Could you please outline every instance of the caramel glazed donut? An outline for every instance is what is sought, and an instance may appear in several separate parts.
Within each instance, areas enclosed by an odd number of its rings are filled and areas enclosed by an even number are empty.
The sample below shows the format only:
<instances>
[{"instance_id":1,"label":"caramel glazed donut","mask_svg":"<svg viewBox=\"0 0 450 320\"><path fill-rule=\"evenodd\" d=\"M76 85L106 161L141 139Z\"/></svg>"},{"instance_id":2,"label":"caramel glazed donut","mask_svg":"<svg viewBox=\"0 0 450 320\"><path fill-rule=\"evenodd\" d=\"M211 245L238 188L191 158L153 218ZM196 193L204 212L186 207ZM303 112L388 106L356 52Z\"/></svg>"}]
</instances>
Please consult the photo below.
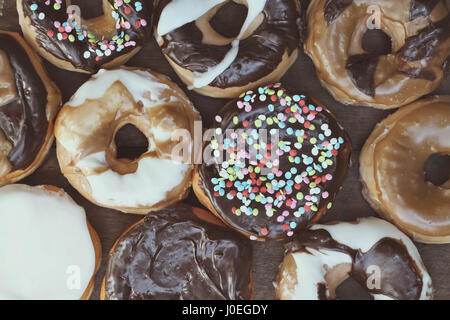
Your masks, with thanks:
<instances>
[{"instance_id":1,"label":"caramel glazed donut","mask_svg":"<svg viewBox=\"0 0 450 320\"><path fill-rule=\"evenodd\" d=\"M58 89L50 79L41 65L40 59L19 35L15 33L0 31L0 186L18 181L31 174L43 161L53 142L53 122L61 102L61 97Z\"/></svg>"},{"instance_id":2,"label":"caramel glazed donut","mask_svg":"<svg viewBox=\"0 0 450 320\"><path fill-rule=\"evenodd\" d=\"M39 54L47 60L58 67L67 70L88 73L95 73L101 68L111 68L124 64L145 45L151 35L153 3L152 1L142 1L102 0L103 6L103 15L89 20L84 20L71 6L71 0L48 0L44 1L32 0L17 0L17 7L21 28L26 39Z\"/></svg>"},{"instance_id":3,"label":"caramel glazed donut","mask_svg":"<svg viewBox=\"0 0 450 320\"><path fill-rule=\"evenodd\" d=\"M427 300L433 298L433 288L431 279L416 248L411 240L394 226L386 221L373 217L360 219L355 222L337 222L324 225L315 225L297 235L296 240L287 244L287 254L280 268L276 284L276 295L277 299L297 300L336 299L335 289L351 275L362 287L367 289L371 297L377 300L410 299L422 299Z\"/></svg>"},{"instance_id":4,"label":"caramel glazed donut","mask_svg":"<svg viewBox=\"0 0 450 320\"><path fill-rule=\"evenodd\" d=\"M360 0L314 0L308 9L308 36L305 45L305 50L312 59L322 83L336 99L345 104L371 106L383 109L395 108L412 102L436 89L444 77L444 71L447 67L450 50L450 15L444 0L384 0L380 1ZM377 12L380 13L380 28L392 40L392 53L384 55L367 53L362 47L362 41Z\"/></svg>"},{"instance_id":5,"label":"caramel glazed donut","mask_svg":"<svg viewBox=\"0 0 450 320\"><path fill-rule=\"evenodd\" d=\"M117 241L111 250L100 296L102 300L169 299L194 300L251 299L253 295L253 284L251 275L252 251L249 241L242 236L226 228L207 211L185 205L177 205L148 215L125 232Z\"/></svg>"},{"instance_id":6,"label":"caramel glazed donut","mask_svg":"<svg viewBox=\"0 0 450 320\"><path fill-rule=\"evenodd\" d=\"M417 241L429 243L450 243L450 221L449 217L450 199L450 186L448 182L440 186L436 186L430 182L425 181L424 168L429 157L435 154L450 154L450 96L436 96L416 102L401 109L377 125L363 147L360 157L360 172L363 183L363 194L370 204L380 215L396 224L399 228L413 237Z\"/></svg>"},{"instance_id":7,"label":"caramel glazed donut","mask_svg":"<svg viewBox=\"0 0 450 320\"><path fill-rule=\"evenodd\" d=\"M230 2L226 0L214 0L210 1L196 0L161 0L157 6L155 15L156 19L154 34L163 53L178 75L189 88L204 95L220 98L236 98L240 93L251 89L255 87L278 81L296 60L300 39L300 7L298 2L294 0L234 0L235 3L245 5L248 9L245 20L236 38L229 38L216 32L211 25L211 20L220 8ZM238 13L236 8L231 7L230 20L233 20Z\"/></svg>"},{"instance_id":8,"label":"caramel glazed donut","mask_svg":"<svg viewBox=\"0 0 450 320\"><path fill-rule=\"evenodd\" d=\"M164 76L144 69L132 68L123 68L115 70L101 70L79 88L69 101L63 107L58 116L55 126L55 134L57 141L57 156L62 172L76 190L92 202L100 206L116 209L124 212L145 214L151 210L157 210L184 198L191 184L192 162L178 162L172 159L172 150L178 142L171 139L174 131L178 129L187 130L193 137L194 121L200 120L200 116L182 90ZM123 159L118 158L115 137L117 131L127 124L132 124L146 136L149 145L148 150L135 160ZM188 151L192 154L193 143Z\"/></svg>"},{"instance_id":9,"label":"caramel glazed donut","mask_svg":"<svg viewBox=\"0 0 450 320\"><path fill-rule=\"evenodd\" d=\"M351 143L348 136L333 114L321 105L304 96L285 89L279 84L274 84L243 93L240 98L225 105L216 117L215 135L205 147L204 156L211 152L211 161L206 157L204 162L196 167L193 180L193 188L200 202L228 225L254 240L280 240L292 237L296 229L304 228L318 221L331 206L347 174L351 156Z\"/></svg>"},{"instance_id":10,"label":"caramel glazed donut","mask_svg":"<svg viewBox=\"0 0 450 320\"><path fill-rule=\"evenodd\" d=\"M24 185L14 184L0 188L0 201L2 209L0 211L0 255L2 259L0 266L0 299L23 300L44 300L89 299L94 285L94 277L100 266L102 251L100 241L97 234L87 220L84 209L76 204L64 191L52 186L42 186L32 187Z\"/></svg>"}]
</instances>

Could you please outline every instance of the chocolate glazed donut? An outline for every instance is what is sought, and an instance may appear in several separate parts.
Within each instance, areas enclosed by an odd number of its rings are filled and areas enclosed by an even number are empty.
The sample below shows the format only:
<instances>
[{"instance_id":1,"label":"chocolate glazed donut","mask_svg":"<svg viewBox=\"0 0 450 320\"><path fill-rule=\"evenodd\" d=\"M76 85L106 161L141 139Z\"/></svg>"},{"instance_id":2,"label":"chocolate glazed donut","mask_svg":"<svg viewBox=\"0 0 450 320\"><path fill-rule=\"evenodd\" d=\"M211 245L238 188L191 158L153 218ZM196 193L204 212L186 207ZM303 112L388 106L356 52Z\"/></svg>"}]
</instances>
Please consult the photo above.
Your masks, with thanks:
<instances>
[{"instance_id":1,"label":"chocolate glazed donut","mask_svg":"<svg viewBox=\"0 0 450 320\"><path fill-rule=\"evenodd\" d=\"M290 238L296 230L307 227L322 217L331 206L346 176L351 156L351 142L345 130L330 111L307 97L285 89L279 83L249 91L227 104L216 117L216 136L205 147L204 156L207 148L217 153L212 160L197 166L194 176L193 185L194 190L201 203L213 212L228 225L254 240L280 240ZM260 156L253 160L250 155L255 149ZM240 148L237 142L244 138L247 143ZM264 142L263 129L271 136ZM225 156L219 152L224 149ZM278 140L274 139L278 132Z\"/></svg>"},{"instance_id":2,"label":"chocolate glazed donut","mask_svg":"<svg viewBox=\"0 0 450 320\"><path fill-rule=\"evenodd\" d=\"M165 24L163 12L175 2L171 0L161 0L156 9L155 35L163 53L181 78L190 88L208 96L236 98L240 93L257 86L275 82L279 80L296 59L300 40L300 30L303 22L300 16L300 7L298 1L288 0L261 0L256 1L255 7L265 3L259 16L249 8L247 19L253 14L254 18L248 26L247 30L241 29L241 36L238 40L220 35L211 27L210 22L216 12L229 1L223 0L212 1L209 9L198 13L198 17L179 26L173 23L167 28ZM235 45L239 45L236 57L228 63L222 72L211 71L223 64ZM240 12L237 5L227 7L227 12L230 16L230 20L239 16ZM237 0L233 2L249 7L250 1ZM204 77L197 85L196 79Z\"/></svg>"},{"instance_id":3,"label":"chocolate glazed donut","mask_svg":"<svg viewBox=\"0 0 450 320\"><path fill-rule=\"evenodd\" d=\"M55 1L17 0L17 4L21 26L26 39L45 58L57 66L68 70L89 73L94 73L101 68L113 67L124 63L145 44L151 34L153 1L131 1L127 3L117 0L103 0L103 16L88 20L81 20L81 26L77 25L75 19L71 20L66 9L71 5L71 1L67 0L61 1Z\"/></svg>"},{"instance_id":4,"label":"chocolate glazed donut","mask_svg":"<svg viewBox=\"0 0 450 320\"><path fill-rule=\"evenodd\" d=\"M447 5L444 0L397 0L376 2L372 1L340 0L318 0L312 2L308 9L308 38L305 44L305 50L312 59L323 85L332 93L335 98L345 104L369 106L384 109L395 108L409 103L435 90L443 80L450 53L450 17ZM380 29L391 42L391 53L366 51L363 40L370 29Z\"/></svg>"},{"instance_id":5,"label":"chocolate glazed donut","mask_svg":"<svg viewBox=\"0 0 450 320\"><path fill-rule=\"evenodd\" d=\"M102 299L120 300L137 299L180 299L184 300L205 299L251 299L253 294L251 275L252 253L250 243L243 237L219 225L211 214L203 210L180 204L149 215L125 232L115 245L111 251L101 294Z\"/></svg>"},{"instance_id":6,"label":"chocolate glazed donut","mask_svg":"<svg viewBox=\"0 0 450 320\"><path fill-rule=\"evenodd\" d=\"M15 182L32 173L42 161L53 141L53 120L60 105L61 99L59 91L50 80L40 65L39 59L18 34L0 31L0 186L8 183Z\"/></svg>"}]
</instances>

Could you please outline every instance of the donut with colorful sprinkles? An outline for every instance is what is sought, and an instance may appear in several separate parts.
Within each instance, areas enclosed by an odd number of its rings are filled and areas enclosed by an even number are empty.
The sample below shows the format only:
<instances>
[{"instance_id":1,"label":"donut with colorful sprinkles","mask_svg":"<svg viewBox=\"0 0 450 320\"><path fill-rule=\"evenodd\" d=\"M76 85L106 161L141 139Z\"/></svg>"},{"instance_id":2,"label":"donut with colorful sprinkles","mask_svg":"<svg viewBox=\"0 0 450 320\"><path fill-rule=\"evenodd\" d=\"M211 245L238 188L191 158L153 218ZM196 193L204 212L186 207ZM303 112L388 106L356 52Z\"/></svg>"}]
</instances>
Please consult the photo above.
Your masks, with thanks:
<instances>
[{"instance_id":1,"label":"donut with colorful sprinkles","mask_svg":"<svg viewBox=\"0 0 450 320\"><path fill-rule=\"evenodd\" d=\"M112 68L124 64L147 42L151 34L153 5L153 1L117 0L102 0L103 15L95 18L84 20L80 7L71 4L70 0L17 0L17 9L22 30L26 39L40 55L56 66L65 70L87 73L95 73L101 68Z\"/></svg>"},{"instance_id":2,"label":"donut with colorful sprinkles","mask_svg":"<svg viewBox=\"0 0 450 320\"><path fill-rule=\"evenodd\" d=\"M209 141L204 145L203 163L196 167L193 180L194 191L201 202L229 226L254 240L282 240L291 238L297 229L302 229L318 221L331 206L347 174L351 156L351 142L343 127L328 109L308 97L283 88L280 84L274 84L241 94L239 98L225 105L215 118L214 128Z\"/></svg>"}]
</instances>

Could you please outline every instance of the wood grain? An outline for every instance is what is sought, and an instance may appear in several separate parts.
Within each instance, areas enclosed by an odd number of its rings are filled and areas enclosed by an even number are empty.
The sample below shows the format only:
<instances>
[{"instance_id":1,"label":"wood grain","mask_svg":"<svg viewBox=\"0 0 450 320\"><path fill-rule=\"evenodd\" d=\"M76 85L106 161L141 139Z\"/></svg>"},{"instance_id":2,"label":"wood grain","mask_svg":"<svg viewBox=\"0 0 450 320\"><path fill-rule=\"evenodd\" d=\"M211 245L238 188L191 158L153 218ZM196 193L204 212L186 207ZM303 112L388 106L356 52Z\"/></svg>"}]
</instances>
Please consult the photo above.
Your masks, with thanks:
<instances>
[{"instance_id":1,"label":"wood grain","mask_svg":"<svg viewBox=\"0 0 450 320\"><path fill-rule=\"evenodd\" d=\"M314 66L309 58L302 54L282 80L285 86L295 88L301 93L315 97L335 113L349 133L353 144L353 163L347 179L333 207L322 221L339 220L352 220L358 217L376 215L362 198L357 159L362 146L375 124L386 117L390 112L361 107L350 107L339 104L321 86L315 74ZM51 184L65 189L77 203L85 208L90 222L99 234L103 249L103 262L97 277L92 299L98 299L102 279L104 275L108 252L119 235L132 224L139 220L140 216L124 214L116 211L95 206L78 194L61 174L53 147L42 167L22 182L30 185ZM225 104L226 100L204 97L187 90L177 77L161 54L153 39L144 49L126 65L132 66L145 67L169 76L184 89L202 115L205 127L209 127L217 110ZM283 244L275 242L253 244L254 251L253 255L254 263L253 271L255 283L255 299L270 299L274 298L273 282L283 255ZM428 245L418 244L419 250L435 284L436 299L450 299L450 249L450 245ZM63 92L63 102L67 100L83 82L87 80L89 76L63 71L44 61L44 64L50 75ZM6 0L3 6L0 0L0 9L3 13L0 17L0 29L19 30L16 9L14 0ZM343 298L366 298L351 281L342 285L339 292ZM433 94L450 94L450 78L448 77ZM191 191L186 202L196 205L200 205ZM90 8L85 5L83 9Z\"/></svg>"}]
</instances>

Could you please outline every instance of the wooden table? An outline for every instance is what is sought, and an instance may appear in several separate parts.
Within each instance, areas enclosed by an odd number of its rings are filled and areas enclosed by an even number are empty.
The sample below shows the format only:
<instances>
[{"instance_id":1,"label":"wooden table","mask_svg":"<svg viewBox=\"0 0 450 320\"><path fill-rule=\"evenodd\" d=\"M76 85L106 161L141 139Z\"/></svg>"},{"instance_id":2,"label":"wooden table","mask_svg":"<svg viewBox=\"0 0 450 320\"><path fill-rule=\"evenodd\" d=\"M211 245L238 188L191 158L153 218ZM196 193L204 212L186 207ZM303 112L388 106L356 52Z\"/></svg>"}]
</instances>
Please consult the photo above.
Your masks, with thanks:
<instances>
[{"instance_id":1,"label":"wooden table","mask_svg":"<svg viewBox=\"0 0 450 320\"><path fill-rule=\"evenodd\" d=\"M353 144L353 163L346 181L333 207L321 222L336 220L353 220L358 217L376 215L361 196L361 185L359 176L358 159L362 146L376 124L391 112L364 107L349 107L336 102L320 84L311 60L302 53L295 64L281 80L286 86L297 89L299 93L315 97L335 113L349 133ZM32 175L21 182L31 185L49 184L61 187L69 193L78 204L85 208L88 218L100 236L103 249L103 262L97 275L92 299L98 299L101 281L104 275L108 252L115 241L125 229L142 217L99 207L92 204L78 193L61 174L56 157L54 145L43 165ZM209 127L217 110L225 104L226 100L208 98L187 90L185 85L180 81L160 52L153 38L127 65L132 66L145 67L167 75L184 89L202 115L205 128ZM283 244L278 242L259 243L254 241L253 246L254 261L253 270L256 299L273 299L274 295L273 283L283 256ZM417 244L418 248L434 282L436 299L450 299L450 245L433 245ZM63 101L67 101L77 89L90 76L61 70L48 63L43 62L49 74L62 91ZM15 0L0 0L0 10L3 14L0 18L0 28L19 31ZM363 299L367 296L355 281L349 279L337 290L341 298ZM433 94L450 94L450 78L449 76ZM85 1L71 1L80 4L84 12L91 9L93 0ZM200 206L192 192L185 202ZM101 2L96 0L97 5Z\"/></svg>"}]
</instances>

